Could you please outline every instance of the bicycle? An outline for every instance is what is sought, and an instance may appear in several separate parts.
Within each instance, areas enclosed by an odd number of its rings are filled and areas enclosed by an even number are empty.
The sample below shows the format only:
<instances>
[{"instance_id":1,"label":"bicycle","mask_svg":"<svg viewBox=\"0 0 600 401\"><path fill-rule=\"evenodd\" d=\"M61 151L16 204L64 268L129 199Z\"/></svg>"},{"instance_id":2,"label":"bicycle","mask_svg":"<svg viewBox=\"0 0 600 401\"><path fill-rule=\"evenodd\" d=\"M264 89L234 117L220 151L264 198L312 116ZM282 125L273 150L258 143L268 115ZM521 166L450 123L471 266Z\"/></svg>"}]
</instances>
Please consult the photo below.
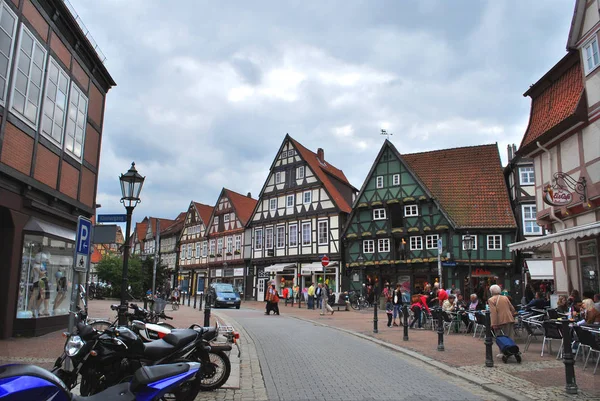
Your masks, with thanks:
<instances>
[{"instance_id":1,"label":"bicycle","mask_svg":"<svg viewBox=\"0 0 600 401\"><path fill-rule=\"evenodd\" d=\"M349 294L349 298L350 306L355 310L360 310L361 308L365 309L370 307L370 305L366 297L356 292L352 292Z\"/></svg>"}]
</instances>

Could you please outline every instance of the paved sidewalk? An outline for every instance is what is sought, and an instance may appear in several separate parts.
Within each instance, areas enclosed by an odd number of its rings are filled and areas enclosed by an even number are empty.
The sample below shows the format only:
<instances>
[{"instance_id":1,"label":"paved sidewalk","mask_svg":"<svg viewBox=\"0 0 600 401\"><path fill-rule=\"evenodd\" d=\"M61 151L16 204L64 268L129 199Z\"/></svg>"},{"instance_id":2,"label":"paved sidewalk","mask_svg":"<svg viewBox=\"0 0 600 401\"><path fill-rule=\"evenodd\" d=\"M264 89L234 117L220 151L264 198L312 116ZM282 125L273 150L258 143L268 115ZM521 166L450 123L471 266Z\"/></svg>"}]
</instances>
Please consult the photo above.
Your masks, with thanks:
<instances>
[{"instance_id":1,"label":"paved sidewalk","mask_svg":"<svg viewBox=\"0 0 600 401\"><path fill-rule=\"evenodd\" d=\"M509 398L527 400L600 400L600 377L592 375L593 365L584 371L581 359L577 361L575 369L577 382L580 392L577 396L568 396L565 391L565 370L562 360L556 360L556 352L560 343L554 342L552 355L546 353L541 357L541 338L531 344L528 351L523 353L523 363L517 364L514 359L505 365L498 356L500 350L493 344L494 368L485 368L485 347L483 339L474 338L470 335L452 333L444 336L445 352L437 351L437 333L430 330L409 330L409 341L403 341L403 326L387 328L387 317L383 311L378 314L378 334L373 334L373 308L362 311L337 311L332 315L319 316L320 311L302 308L287 306L280 302L281 314L307 320L332 327L379 342L383 345L411 355L446 371L451 374L459 375L484 386L493 391L499 391ZM242 307L264 309L264 302L245 302ZM522 352L525 338L516 338Z\"/></svg>"}]
</instances>

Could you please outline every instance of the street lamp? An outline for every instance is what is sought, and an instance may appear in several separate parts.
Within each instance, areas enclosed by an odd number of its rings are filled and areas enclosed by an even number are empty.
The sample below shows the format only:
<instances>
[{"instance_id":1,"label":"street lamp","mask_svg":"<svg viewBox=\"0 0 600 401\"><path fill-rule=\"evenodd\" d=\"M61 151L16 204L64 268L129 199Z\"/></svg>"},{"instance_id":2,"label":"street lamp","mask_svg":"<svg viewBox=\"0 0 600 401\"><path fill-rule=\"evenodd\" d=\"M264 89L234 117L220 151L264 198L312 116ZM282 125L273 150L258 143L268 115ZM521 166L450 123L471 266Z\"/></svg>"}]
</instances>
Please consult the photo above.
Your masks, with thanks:
<instances>
[{"instance_id":1,"label":"street lamp","mask_svg":"<svg viewBox=\"0 0 600 401\"><path fill-rule=\"evenodd\" d=\"M469 294L473 294L472 283L472 274L471 255L472 251L475 247L475 237L471 235L467 232L467 233L463 238L462 243L463 241L463 249L467 251L467 253L469 260Z\"/></svg>"},{"instance_id":2,"label":"street lamp","mask_svg":"<svg viewBox=\"0 0 600 401\"><path fill-rule=\"evenodd\" d=\"M132 162L131 168L125 174L121 174L120 179L122 197L120 201L124 204L127 213L126 228L126 235L125 242L123 246L124 251L121 296L121 303L119 309L119 325L127 325L127 314L128 308L126 296L128 287L128 268L130 241L131 219L133 210L140 201L139 197L145 178L139 174L135 168L135 163Z\"/></svg>"}]
</instances>

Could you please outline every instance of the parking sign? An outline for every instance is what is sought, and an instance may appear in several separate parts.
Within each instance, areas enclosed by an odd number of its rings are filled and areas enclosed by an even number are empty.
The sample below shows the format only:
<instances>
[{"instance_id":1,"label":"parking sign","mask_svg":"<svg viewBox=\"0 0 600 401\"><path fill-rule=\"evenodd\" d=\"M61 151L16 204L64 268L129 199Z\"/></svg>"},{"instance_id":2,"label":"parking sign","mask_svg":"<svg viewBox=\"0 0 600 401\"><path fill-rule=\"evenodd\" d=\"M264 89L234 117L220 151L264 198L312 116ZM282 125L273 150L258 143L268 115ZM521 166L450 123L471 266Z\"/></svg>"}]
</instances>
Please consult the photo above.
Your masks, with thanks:
<instances>
[{"instance_id":1,"label":"parking sign","mask_svg":"<svg viewBox=\"0 0 600 401\"><path fill-rule=\"evenodd\" d=\"M87 268L90 251L90 245L92 225L90 220L82 216L79 216L78 221L76 237L76 251L74 265L75 270L78 271L85 272Z\"/></svg>"}]
</instances>

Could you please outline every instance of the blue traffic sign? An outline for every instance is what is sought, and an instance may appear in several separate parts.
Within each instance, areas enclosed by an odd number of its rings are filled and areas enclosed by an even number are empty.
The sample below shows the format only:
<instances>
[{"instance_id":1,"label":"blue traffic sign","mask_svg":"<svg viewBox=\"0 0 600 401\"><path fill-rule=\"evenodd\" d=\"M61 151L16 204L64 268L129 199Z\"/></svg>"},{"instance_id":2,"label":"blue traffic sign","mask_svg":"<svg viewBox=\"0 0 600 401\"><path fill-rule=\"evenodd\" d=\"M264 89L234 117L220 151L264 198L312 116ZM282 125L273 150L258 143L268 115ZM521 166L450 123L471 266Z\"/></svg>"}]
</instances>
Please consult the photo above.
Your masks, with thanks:
<instances>
[{"instance_id":1,"label":"blue traffic sign","mask_svg":"<svg viewBox=\"0 0 600 401\"><path fill-rule=\"evenodd\" d=\"M76 240L76 253L85 255L89 255L90 251L91 229L92 224L90 220L79 215L78 222Z\"/></svg>"},{"instance_id":2,"label":"blue traffic sign","mask_svg":"<svg viewBox=\"0 0 600 401\"><path fill-rule=\"evenodd\" d=\"M97 222L100 223L113 223L126 222L127 220L127 215L125 214L106 214L102 215L98 215L97 218Z\"/></svg>"}]
</instances>

